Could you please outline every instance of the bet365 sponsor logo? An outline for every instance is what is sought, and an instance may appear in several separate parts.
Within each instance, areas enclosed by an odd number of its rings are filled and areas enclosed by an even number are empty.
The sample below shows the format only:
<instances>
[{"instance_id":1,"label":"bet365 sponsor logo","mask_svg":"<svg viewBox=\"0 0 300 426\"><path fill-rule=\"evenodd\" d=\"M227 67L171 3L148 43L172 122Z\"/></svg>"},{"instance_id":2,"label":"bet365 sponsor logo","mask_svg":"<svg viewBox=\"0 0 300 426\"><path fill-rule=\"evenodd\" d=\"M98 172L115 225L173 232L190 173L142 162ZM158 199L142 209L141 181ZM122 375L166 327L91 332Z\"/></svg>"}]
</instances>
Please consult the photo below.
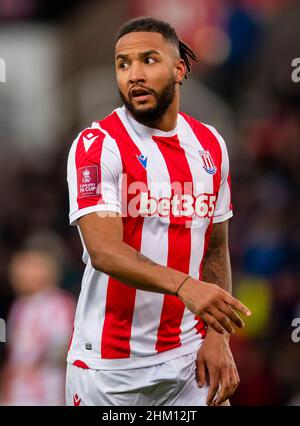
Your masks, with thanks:
<instances>
[{"instance_id":1,"label":"bet365 sponsor logo","mask_svg":"<svg viewBox=\"0 0 300 426\"><path fill-rule=\"evenodd\" d=\"M0 318L0 342L2 343L6 342L6 324L4 320L5 319Z\"/></svg>"},{"instance_id":2,"label":"bet365 sponsor logo","mask_svg":"<svg viewBox=\"0 0 300 426\"><path fill-rule=\"evenodd\" d=\"M300 81L300 58L294 58L292 61L291 65L293 69L291 75L292 81L295 83L299 83Z\"/></svg>"},{"instance_id":3,"label":"bet365 sponsor logo","mask_svg":"<svg viewBox=\"0 0 300 426\"><path fill-rule=\"evenodd\" d=\"M0 83L5 83L6 81L6 63L4 59L0 58Z\"/></svg>"},{"instance_id":4,"label":"bet365 sponsor logo","mask_svg":"<svg viewBox=\"0 0 300 426\"><path fill-rule=\"evenodd\" d=\"M190 194L175 195L170 198L166 197L156 198L152 196L149 196L148 192L141 193L139 214L143 216L157 216L165 218L170 216L171 214L176 217L181 217L192 216L200 218L212 217L215 208L216 196L209 194L200 194L196 197Z\"/></svg>"},{"instance_id":5,"label":"bet365 sponsor logo","mask_svg":"<svg viewBox=\"0 0 300 426\"><path fill-rule=\"evenodd\" d=\"M300 318L294 318L292 322L292 327L294 328L292 332L291 337L293 342L296 343L300 342Z\"/></svg>"}]
</instances>

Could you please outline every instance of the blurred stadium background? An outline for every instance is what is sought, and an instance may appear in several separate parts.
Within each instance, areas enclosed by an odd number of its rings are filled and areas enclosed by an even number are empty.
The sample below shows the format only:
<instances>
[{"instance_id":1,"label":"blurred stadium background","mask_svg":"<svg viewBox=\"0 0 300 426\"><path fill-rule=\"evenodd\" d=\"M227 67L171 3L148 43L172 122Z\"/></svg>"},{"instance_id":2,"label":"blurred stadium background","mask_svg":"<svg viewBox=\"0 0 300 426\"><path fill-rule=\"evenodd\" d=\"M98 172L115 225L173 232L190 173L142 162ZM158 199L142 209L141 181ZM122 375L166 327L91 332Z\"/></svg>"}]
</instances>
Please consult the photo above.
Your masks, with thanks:
<instances>
[{"instance_id":1,"label":"blurred stadium background","mask_svg":"<svg viewBox=\"0 0 300 426\"><path fill-rule=\"evenodd\" d=\"M242 382L232 401L232 405L300 405L300 344L292 341L292 319L300 317L300 197L300 84L292 80L292 60L300 56L300 1L294 0L65 0L58 2L38 0L0 0L0 56L6 62L6 82L0 83L0 200L0 318L7 320L7 343L0 343L0 400L2 404L63 404L64 360L83 268L80 242L76 230L68 227L68 204L66 178L66 159L69 147L76 134L94 120L103 117L119 104L113 65L114 34L124 21L135 16L150 15L169 21L183 39L193 46L200 60L182 90L182 110L217 128L226 140L230 154L235 215L230 224L230 240L234 293L252 309L254 314L243 333L237 333L231 341ZM49 390L41 398L41 385Z\"/></svg>"}]
</instances>

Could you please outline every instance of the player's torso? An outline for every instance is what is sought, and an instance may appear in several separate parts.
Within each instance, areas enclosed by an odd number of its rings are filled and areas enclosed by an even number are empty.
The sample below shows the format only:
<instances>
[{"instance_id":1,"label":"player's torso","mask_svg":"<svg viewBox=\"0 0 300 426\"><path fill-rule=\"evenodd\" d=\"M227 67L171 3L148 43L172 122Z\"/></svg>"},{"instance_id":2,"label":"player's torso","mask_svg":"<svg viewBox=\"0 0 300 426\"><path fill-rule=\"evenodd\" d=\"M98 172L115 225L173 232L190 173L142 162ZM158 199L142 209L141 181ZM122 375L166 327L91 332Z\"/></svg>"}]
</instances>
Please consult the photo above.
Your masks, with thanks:
<instances>
[{"instance_id":1,"label":"player's torso","mask_svg":"<svg viewBox=\"0 0 300 426\"><path fill-rule=\"evenodd\" d=\"M220 183L221 161L220 148L210 137L210 132L200 125L199 130L191 128L184 117L179 116L176 131L168 133L152 132L132 124L119 109L106 119L99 122L102 131L113 139L112 148L123 164L119 185L121 193L123 220L123 238L125 242L158 264L179 270L196 278L201 277L201 266L212 220L216 198ZM76 316L74 339L70 349L69 362L74 362L78 353L90 367L97 364L96 359L107 360L134 357L150 357L158 353L181 347L186 350L192 345L198 345L205 325L189 311L178 298L174 296L148 292L129 287L113 278L94 270L88 261Z\"/></svg>"},{"instance_id":2,"label":"player's torso","mask_svg":"<svg viewBox=\"0 0 300 426\"><path fill-rule=\"evenodd\" d=\"M179 114L177 129L173 132L148 132L144 126L135 127L132 122L127 120L123 110L119 110L115 117L116 123L115 129L120 127L120 131L113 132L112 137L116 140L122 161L123 169L120 186L122 193L122 205L124 225L133 219L151 218L162 224L189 227L209 222L213 215L218 189L220 184L221 162L220 151L213 142L208 140L207 133L203 132L203 140L191 128L183 117Z\"/></svg>"}]
</instances>

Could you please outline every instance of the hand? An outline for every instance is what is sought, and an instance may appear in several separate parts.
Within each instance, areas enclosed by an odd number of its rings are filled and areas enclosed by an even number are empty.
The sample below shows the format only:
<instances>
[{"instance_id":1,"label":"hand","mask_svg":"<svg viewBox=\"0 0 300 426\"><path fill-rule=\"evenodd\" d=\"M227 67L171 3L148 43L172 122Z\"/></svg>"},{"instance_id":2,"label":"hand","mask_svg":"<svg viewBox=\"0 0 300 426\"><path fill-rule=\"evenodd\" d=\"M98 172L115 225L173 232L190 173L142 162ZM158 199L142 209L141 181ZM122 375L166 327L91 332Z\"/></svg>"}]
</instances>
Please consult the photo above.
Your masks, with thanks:
<instances>
[{"instance_id":1,"label":"hand","mask_svg":"<svg viewBox=\"0 0 300 426\"><path fill-rule=\"evenodd\" d=\"M236 309L246 316L251 316L251 311L238 300L231 296L228 292L216 285L210 283L206 283L189 277L180 288L178 292L178 296L190 311L197 315L217 332L221 334L226 332L231 333L235 331L230 321L232 321L237 327L242 328L245 324L235 311L232 308Z\"/></svg>"},{"instance_id":2,"label":"hand","mask_svg":"<svg viewBox=\"0 0 300 426\"><path fill-rule=\"evenodd\" d=\"M238 372L229 345L229 335L224 335L222 336L210 328L202 345L197 354L196 365L196 378L199 386L203 386L206 381L206 373L207 371L209 388L207 400L207 405L211 406L226 405L230 405L228 399L232 397L238 386L240 381Z\"/></svg>"}]
</instances>

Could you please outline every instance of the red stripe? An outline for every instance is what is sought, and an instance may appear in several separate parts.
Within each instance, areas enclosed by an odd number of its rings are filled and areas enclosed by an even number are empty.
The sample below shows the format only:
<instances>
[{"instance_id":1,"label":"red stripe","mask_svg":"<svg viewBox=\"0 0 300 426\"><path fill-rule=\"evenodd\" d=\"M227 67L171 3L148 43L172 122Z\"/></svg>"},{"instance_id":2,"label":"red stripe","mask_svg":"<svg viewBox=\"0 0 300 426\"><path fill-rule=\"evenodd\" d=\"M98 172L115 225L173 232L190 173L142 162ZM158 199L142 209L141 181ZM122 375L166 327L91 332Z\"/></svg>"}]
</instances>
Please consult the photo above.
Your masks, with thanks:
<instances>
[{"instance_id":1,"label":"red stripe","mask_svg":"<svg viewBox=\"0 0 300 426\"><path fill-rule=\"evenodd\" d=\"M109 277L107 292L105 318L103 328L101 346L101 357L110 359L115 358L126 358L130 356L130 340L136 293L136 289L130 287L111 277ZM128 185L136 180L140 180L146 184L147 180L146 171L138 162L136 156L141 154L127 132L117 113L113 113L101 122L99 122L102 128L108 132L115 140L119 148L123 165L123 173L127 174ZM143 221L143 217L139 216L135 218L128 216L123 218L123 241L140 252L141 244ZM128 203L132 197L137 194L128 195ZM132 173L132 170L136 172L135 177Z\"/></svg>"},{"instance_id":2,"label":"red stripe","mask_svg":"<svg viewBox=\"0 0 300 426\"><path fill-rule=\"evenodd\" d=\"M206 157L206 159L208 166L209 169L213 167L213 165L210 157Z\"/></svg>"},{"instance_id":3,"label":"red stripe","mask_svg":"<svg viewBox=\"0 0 300 426\"><path fill-rule=\"evenodd\" d=\"M181 345L180 338L181 329L180 327L185 309L185 305L177 297L169 295L164 295L164 299L159 327L157 335L156 350L160 352L168 350L177 347ZM191 251L191 228L185 226L186 219L182 218L175 218L171 211L168 233L168 255L167 266L189 274L190 257ZM157 144L165 160L168 170L170 178L170 182L180 182L182 187L182 194L184 190L183 186L185 182L193 182L191 173L184 150L180 145L177 135L171 138L161 137L152 137Z\"/></svg>"},{"instance_id":4,"label":"red stripe","mask_svg":"<svg viewBox=\"0 0 300 426\"><path fill-rule=\"evenodd\" d=\"M82 361L81 360L77 360L73 362L73 365L78 367L81 368L86 369L90 369L88 365Z\"/></svg>"},{"instance_id":5,"label":"red stripe","mask_svg":"<svg viewBox=\"0 0 300 426\"><path fill-rule=\"evenodd\" d=\"M103 145L103 141L106 136L98 129L92 128L88 128L83 131L80 135L77 143L75 157L76 169L78 174L78 169L84 167L89 166L93 166L97 165L99 167L98 171L100 172L100 159ZM82 209L88 207L93 206L97 204L101 198L101 194L88 197L79 197L78 193L77 199L78 209ZM83 140L82 139L91 133L95 136L98 135L98 137L92 144L88 150L88 152L86 152Z\"/></svg>"}]
</instances>

